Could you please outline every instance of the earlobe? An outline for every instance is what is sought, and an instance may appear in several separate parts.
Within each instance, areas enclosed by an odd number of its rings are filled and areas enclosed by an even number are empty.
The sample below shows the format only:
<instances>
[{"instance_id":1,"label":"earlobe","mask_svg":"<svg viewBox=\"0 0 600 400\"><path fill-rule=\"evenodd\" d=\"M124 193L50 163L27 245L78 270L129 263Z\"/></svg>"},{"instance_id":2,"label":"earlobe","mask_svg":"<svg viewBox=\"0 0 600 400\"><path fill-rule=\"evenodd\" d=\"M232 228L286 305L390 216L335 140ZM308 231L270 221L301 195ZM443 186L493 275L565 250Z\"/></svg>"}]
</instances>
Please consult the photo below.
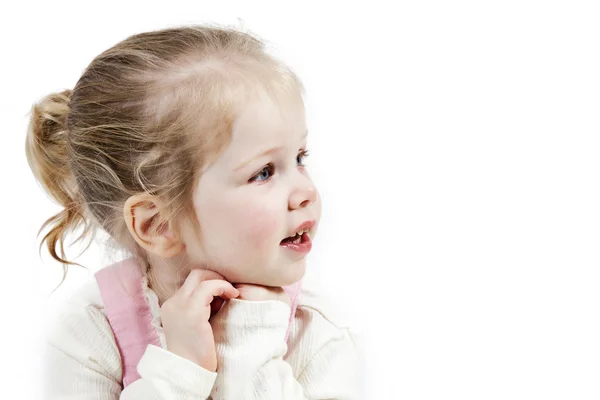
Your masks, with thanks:
<instances>
[{"instance_id":1,"label":"earlobe","mask_svg":"<svg viewBox=\"0 0 600 400\"><path fill-rule=\"evenodd\" d=\"M185 247L183 243L171 229L168 222L164 221L160 221L161 204L156 197L148 194L139 194L130 197L124 204L123 215L129 231L136 242L147 251L164 258L171 257L177 254Z\"/></svg>"}]
</instances>

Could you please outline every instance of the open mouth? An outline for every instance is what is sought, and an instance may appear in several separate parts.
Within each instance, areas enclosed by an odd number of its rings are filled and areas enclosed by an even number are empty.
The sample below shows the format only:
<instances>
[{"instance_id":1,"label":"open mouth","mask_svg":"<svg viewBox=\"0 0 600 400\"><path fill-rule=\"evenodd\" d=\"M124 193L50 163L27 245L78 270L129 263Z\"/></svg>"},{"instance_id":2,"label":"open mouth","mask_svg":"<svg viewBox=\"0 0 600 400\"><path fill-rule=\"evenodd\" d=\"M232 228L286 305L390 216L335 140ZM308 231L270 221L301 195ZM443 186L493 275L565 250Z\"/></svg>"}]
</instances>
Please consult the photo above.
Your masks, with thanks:
<instances>
[{"instance_id":1,"label":"open mouth","mask_svg":"<svg viewBox=\"0 0 600 400\"><path fill-rule=\"evenodd\" d=\"M311 240L308 233L310 229L308 228L304 228L299 231L294 235L286 238L282 240L280 244L282 245L287 244L297 244L304 243Z\"/></svg>"},{"instance_id":2,"label":"open mouth","mask_svg":"<svg viewBox=\"0 0 600 400\"><path fill-rule=\"evenodd\" d=\"M307 233L303 233L301 234L297 233L297 234L291 237L289 237L281 241L281 244L289 243L292 244L297 244L301 243L303 234L304 235L307 235Z\"/></svg>"},{"instance_id":3,"label":"open mouth","mask_svg":"<svg viewBox=\"0 0 600 400\"><path fill-rule=\"evenodd\" d=\"M311 235L312 235L311 230L316 223L316 220L308 220L298 226L294 235L288 237L284 239L280 242L280 246L288 250L290 250L300 254L305 255L311 250L312 246Z\"/></svg>"}]
</instances>

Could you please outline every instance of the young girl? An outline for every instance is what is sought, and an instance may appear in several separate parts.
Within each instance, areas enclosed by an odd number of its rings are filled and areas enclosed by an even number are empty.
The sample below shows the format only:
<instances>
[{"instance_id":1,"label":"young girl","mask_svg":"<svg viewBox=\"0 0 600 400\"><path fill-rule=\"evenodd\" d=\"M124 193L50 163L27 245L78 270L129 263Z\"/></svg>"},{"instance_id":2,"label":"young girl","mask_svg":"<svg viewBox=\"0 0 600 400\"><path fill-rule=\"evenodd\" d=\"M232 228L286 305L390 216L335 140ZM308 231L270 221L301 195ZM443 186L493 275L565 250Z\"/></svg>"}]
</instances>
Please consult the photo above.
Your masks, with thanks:
<instances>
[{"instance_id":1,"label":"young girl","mask_svg":"<svg viewBox=\"0 0 600 400\"><path fill-rule=\"evenodd\" d=\"M65 209L45 223L50 229L43 239L53 257L67 266L62 240L67 232L83 225L83 237L100 227L132 257L100 270L68 303L50 332L46 363L46 391L50 399L182 400L187 399L359 399L359 359L351 333L328 320L310 293L299 289L321 213L320 197L305 168L307 133L301 83L291 70L266 53L262 42L248 34L225 28L195 26L136 34L95 57L73 89L50 95L34 106L27 141L27 155L32 170L44 187Z\"/></svg>"}]
</instances>

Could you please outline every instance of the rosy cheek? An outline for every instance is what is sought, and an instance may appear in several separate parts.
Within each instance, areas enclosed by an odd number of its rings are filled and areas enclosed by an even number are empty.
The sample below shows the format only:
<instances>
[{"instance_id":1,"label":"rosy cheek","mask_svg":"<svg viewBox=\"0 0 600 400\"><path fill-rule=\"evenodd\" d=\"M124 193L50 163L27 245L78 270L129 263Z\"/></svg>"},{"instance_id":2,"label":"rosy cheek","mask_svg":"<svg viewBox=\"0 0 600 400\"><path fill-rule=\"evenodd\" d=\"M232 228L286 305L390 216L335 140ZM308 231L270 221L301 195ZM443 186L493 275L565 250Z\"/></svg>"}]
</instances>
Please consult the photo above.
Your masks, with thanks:
<instances>
[{"instance_id":1,"label":"rosy cheek","mask_svg":"<svg viewBox=\"0 0 600 400\"><path fill-rule=\"evenodd\" d=\"M273 214L263 209L247 209L244 214L242 227L244 228L242 231L246 238L248 244L256 248L261 248L266 245L270 245L277 234L281 229L277 220L273 216Z\"/></svg>"}]
</instances>

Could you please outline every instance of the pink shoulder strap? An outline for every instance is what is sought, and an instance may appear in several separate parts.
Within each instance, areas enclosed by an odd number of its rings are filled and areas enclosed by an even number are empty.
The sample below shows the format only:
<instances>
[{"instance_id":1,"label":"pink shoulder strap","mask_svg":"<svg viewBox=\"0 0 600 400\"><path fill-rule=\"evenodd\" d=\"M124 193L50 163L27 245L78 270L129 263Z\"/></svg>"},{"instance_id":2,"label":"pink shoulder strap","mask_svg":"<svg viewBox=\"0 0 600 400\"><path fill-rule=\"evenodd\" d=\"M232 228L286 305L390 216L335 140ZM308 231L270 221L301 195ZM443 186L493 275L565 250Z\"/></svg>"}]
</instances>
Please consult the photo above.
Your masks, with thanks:
<instances>
[{"instance_id":1,"label":"pink shoulder strap","mask_svg":"<svg viewBox=\"0 0 600 400\"><path fill-rule=\"evenodd\" d=\"M130 258L100 270L95 274L100 290L105 309L105 313L115 337L116 342L121 356L123 367L123 382L124 388L140 378L137 367L149 343L161 348L157 332L152 325L152 315L147 300L144 295L142 283L142 274L139 266L134 259ZM288 328L285 338L286 343L292 329L301 290L301 281L283 288L291 300L291 309Z\"/></svg>"},{"instance_id":2,"label":"pink shoulder strap","mask_svg":"<svg viewBox=\"0 0 600 400\"><path fill-rule=\"evenodd\" d=\"M144 296L142 284L142 273L137 263L132 259L128 259L121 262L100 270L95 275L105 307L105 313L113 332L121 356L123 368L123 382L124 388L140 378L137 370L137 366L148 345L152 344L161 347L158 336L152 325L152 315L147 301Z\"/></svg>"},{"instance_id":3,"label":"pink shoulder strap","mask_svg":"<svg viewBox=\"0 0 600 400\"><path fill-rule=\"evenodd\" d=\"M295 320L295 316L298 305L302 285L302 281L299 281L289 286L285 286L284 289L290 298L291 302L291 311L289 319L289 323L285 338L286 343L293 328L293 324Z\"/></svg>"}]
</instances>

